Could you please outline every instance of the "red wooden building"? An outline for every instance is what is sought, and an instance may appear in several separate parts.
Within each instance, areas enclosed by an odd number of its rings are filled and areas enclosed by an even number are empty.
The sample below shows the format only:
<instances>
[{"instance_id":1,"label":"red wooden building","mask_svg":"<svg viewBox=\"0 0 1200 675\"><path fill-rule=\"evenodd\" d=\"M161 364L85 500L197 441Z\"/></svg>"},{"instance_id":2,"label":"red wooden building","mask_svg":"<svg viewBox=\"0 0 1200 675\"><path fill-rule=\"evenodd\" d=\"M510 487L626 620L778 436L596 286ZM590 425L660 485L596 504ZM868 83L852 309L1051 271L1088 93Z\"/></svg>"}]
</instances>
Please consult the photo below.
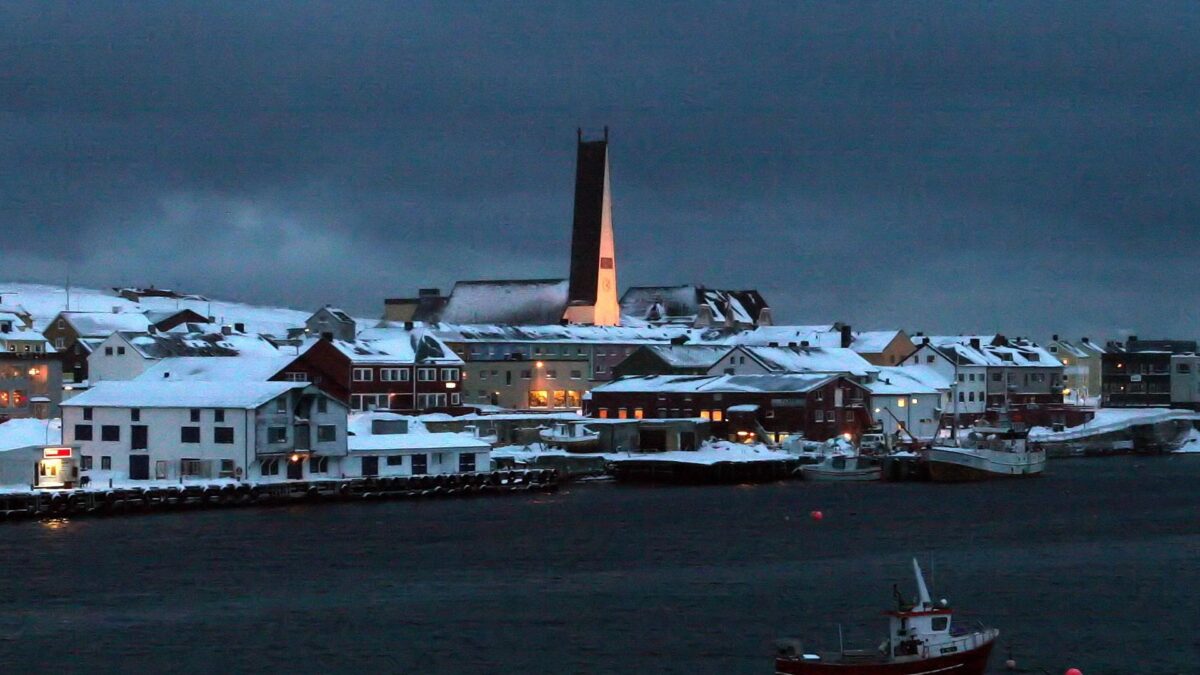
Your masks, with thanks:
<instances>
[{"instance_id":1,"label":"red wooden building","mask_svg":"<svg viewBox=\"0 0 1200 675\"><path fill-rule=\"evenodd\" d=\"M600 418L703 418L711 421L715 435L735 439L768 436L772 442L799 435L820 442L845 433L856 441L872 424L870 392L847 377L822 374L769 374L763 375L687 376L673 375L627 377L595 387L585 405L585 414Z\"/></svg>"}]
</instances>

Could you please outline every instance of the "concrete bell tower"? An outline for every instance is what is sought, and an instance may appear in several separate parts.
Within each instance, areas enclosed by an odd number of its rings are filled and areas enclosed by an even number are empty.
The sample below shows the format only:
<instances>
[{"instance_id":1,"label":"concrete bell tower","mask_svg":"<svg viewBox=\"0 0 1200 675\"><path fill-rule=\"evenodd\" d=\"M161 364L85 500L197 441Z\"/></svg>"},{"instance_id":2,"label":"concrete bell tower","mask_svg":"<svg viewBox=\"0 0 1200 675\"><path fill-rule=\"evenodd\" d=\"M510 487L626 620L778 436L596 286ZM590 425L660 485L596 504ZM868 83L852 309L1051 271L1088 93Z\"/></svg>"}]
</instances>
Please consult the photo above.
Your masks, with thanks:
<instances>
[{"instance_id":1,"label":"concrete bell tower","mask_svg":"<svg viewBox=\"0 0 1200 675\"><path fill-rule=\"evenodd\" d=\"M605 126L603 140L583 141L582 129L577 132L577 161L568 304L564 317L569 323L600 325L620 325L620 312L617 296L614 236L613 232L608 154L608 128Z\"/></svg>"}]
</instances>

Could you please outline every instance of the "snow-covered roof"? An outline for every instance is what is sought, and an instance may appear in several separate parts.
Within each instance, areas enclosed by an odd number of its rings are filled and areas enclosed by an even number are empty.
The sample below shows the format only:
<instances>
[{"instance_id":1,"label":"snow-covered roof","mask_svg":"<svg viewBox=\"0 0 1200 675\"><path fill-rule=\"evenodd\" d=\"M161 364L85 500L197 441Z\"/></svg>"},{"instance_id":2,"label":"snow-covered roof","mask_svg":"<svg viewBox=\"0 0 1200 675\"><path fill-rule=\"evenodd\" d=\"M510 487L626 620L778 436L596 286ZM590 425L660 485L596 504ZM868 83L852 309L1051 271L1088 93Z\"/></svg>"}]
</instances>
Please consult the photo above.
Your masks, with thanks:
<instances>
[{"instance_id":1,"label":"snow-covered roof","mask_svg":"<svg viewBox=\"0 0 1200 675\"><path fill-rule=\"evenodd\" d=\"M150 359L189 356L204 356L221 357L243 355L254 355L271 356L279 354L279 349L271 342L261 336L256 335L209 333L161 333L129 332L123 331L118 334L119 338L144 357Z\"/></svg>"},{"instance_id":2,"label":"snow-covered roof","mask_svg":"<svg viewBox=\"0 0 1200 675\"><path fill-rule=\"evenodd\" d=\"M709 375L705 376L665 375L625 377L592 388L593 393L644 393L667 392L677 393L700 392L724 393L743 392L749 393L762 392L806 392L817 388L835 378L825 374L768 374L764 375Z\"/></svg>"},{"instance_id":3,"label":"snow-covered roof","mask_svg":"<svg viewBox=\"0 0 1200 675\"><path fill-rule=\"evenodd\" d=\"M568 302L568 281L563 279L457 281L442 314L442 320L452 323L472 323L522 325L541 325L558 323L563 318Z\"/></svg>"},{"instance_id":4,"label":"snow-covered roof","mask_svg":"<svg viewBox=\"0 0 1200 675\"><path fill-rule=\"evenodd\" d=\"M352 415L348 419L348 449L352 452L411 451L457 449L470 450L478 452L491 450L489 443L469 434L453 432L429 432L419 418L388 413L372 412ZM376 420L403 420L407 422L408 431L404 433L372 433L372 423Z\"/></svg>"},{"instance_id":5,"label":"snow-covered roof","mask_svg":"<svg viewBox=\"0 0 1200 675\"><path fill-rule=\"evenodd\" d=\"M672 286L629 287L620 299L621 314L625 316L653 323L691 323L695 321L701 306L706 306L715 323L725 322L727 309L734 321L740 324L752 324L756 322L761 311L767 304L759 292L753 289L744 290L711 289L701 286L682 285Z\"/></svg>"},{"instance_id":6,"label":"snow-covered roof","mask_svg":"<svg viewBox=\"0 0 1200 675\"><path fill-rule=\"evenodd\" d=\"M769 370L780 373L846 373L861 377L878 371L879 367L871 364L851 348L806 348L741 346L742 350Z\"/></svg>"},{"instance_id":7,"label":"snow-covered roof","mask_svg":"<svg viewBox=\"0 0 1200 675\"><path fill-rule=\"evenodd\" d=\"M105 338L115 332L126 331L136 332L145 331L151 325L150 321L144 314L119 312L72 312L63 312L59 315L68 322L80 337Z\"/></svg>"},{"instance_id":8,"label":"snow-covered roof","mask_svg":"<svg viewBox=\"0 0 1200 675\"><path fill-rule=\"evenodd\" d=\"M225 381L253 382L266 381L280 372L296 358L295 354L281 352L273 356L219 356L171 357L162 359L142 372L135 380L148 382Z\"/></svg>"},{"instance_id":9,"label":"snow-covered roof","mask_svg":"<svg viewBox=\"0 0 1200 675\"><path fill-rule=\"evenodd\" d=\"M665 345L655 344L644 347L672 368L698 368L707 369L713 366L733 349L726 345Z\"/></svg>"},{"instance_id":10,"label":"snow-covered roof","mask_svg":"<svg viewBox=\"0 0 1200 675\"><path fill-rule=\"evenodd\" d=\"M879 331L865 331L854 333L850 348L859 353L874 354L882 353L888 346L903 333L899 330L883 330Z\"/></svg>"},{"instance_id":11,"label":"snow-covered roof","mask_svg":"<svg viewBox=\"0 0 1200 675\"><path fill-rule=\"evenodd\" d=\"M909 367L881 367L877 378L863 385L875 395L937 394L950 388L950 383L933 369L926 366L911 366Z\"/></svg>"},{"instance_id":12,"label":"snow-covered roof","mask_svg":"<svg viewBox=\"0 0 1200 675\"><path fill-rule=\"evenodd\" d=\"M1000 367L1061 367L1061 363L1056 356L1039 346L1027 340L1020 339L1008 340L1000 344L988 344L981 341L979 348L955 340L945 341L939 346L931 339L930 344L921 346L936 351L953 363L965 365Z\"/></svg>"},{"instance_id":13,"label":"snow-covered roof","mask_svg":"<svg viewBox=\"0 0 1200 675\"><path fill-rule=\"evenodd\" d=\"M62 407L125 407L148 408L226 408L253 409L293 389L306 387L306 383L280 382L221 381L147 381L139 378L131 381L106 381L97 383L88 390L62 403Z\"/></svg>"},{"instance_id":14,"label":"snow-covered roof","mask_svg":"<svg viewBox=\"0 0 1200 675\"><path fill-rule=\"evenodd\" d=\"M558 324L517 326L492 324L449 324L443 323L431 327L432 331L441 338L453 342L499 342L514 343L555 342L647 344L662 344L686 335L692 341L702 340L707 331L697 330L684 326L604 326L562 325ZM710 331L714 335L718 335L718 331Z\"/></svg>"},{"instance_id":15,"label":"snow-covered roof","mask_svg":"<svg viewBox=\"0 0 1200 675\"><path fill-rule=\"evenodd\" d=\"M27 418L21 418L0 422L0 452L26 447L58 444L62 443L61 424L61 419L57 418L46 420Z\"/></svg>"},{"instance_id":16,"label":"snow-covered roof","mask_svg":"<svg viewBox=\"0 0 1200 675\"><path fill-rule=\"evenodd\" d=\"M355 342L333 341L333 345L356 363L391 364L435 363L440 364L462 364L462 359L432 331L422 328L407 329L392 327L377 327L360 331Z\"/></svg>"},{"instance_id":17,"label":"snow-covered roof","mask_svg":"<svg viewBox=\"0 0 1200 675\"><path fill-rule=\"evenodd\" d=\"M772 325L739 331L719 338L722 343L733 345L766 346L800 346L807 342L810 347L841 347L841 333L832 325Z\"/></svg>"}]
</instances>

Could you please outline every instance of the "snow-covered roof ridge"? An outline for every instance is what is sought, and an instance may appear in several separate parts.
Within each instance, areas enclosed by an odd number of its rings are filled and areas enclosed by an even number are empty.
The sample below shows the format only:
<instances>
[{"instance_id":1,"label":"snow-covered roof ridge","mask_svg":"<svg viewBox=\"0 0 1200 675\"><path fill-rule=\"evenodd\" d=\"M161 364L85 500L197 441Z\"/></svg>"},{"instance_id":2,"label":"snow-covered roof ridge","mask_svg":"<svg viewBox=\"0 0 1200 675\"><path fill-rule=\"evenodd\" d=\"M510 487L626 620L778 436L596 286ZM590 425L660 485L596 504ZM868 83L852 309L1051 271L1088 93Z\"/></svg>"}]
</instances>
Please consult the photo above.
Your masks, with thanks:
<instances>
[{"instance_id":1,"label":"snow-covered roof ridge","mask_svg":"<svg viewBox=\"0 0 1200 675\"><path fill-rule=\"evenodd\" d=\"M62 407L125 407L148 408L224 408L253 409L293 389L307 387L307 383L281 382L212 381L149 381L140 379L129 381L105 381L97 383L88 390L63 402Z\"/></svg>"},{"instance_id":2,"label":"snow-covered roof ridge","mask_svg":"<svg viewBox=\"0 0 1200 675\"><path fill-rule=\"evenodd\" d=\"M742 392L807 392L822 386L838 376L826 374L759 374L755 375L658 375L625 377L592 388L593 393L630 392L719 392L723 393Z\"/></svg>"},{"instance_id":3,"label":"snow-covered roof ridge","mask_svg":"<svg viewBox=\"0 0 1200 675\"><path fill-rule=\"evenodd\" d=\"M781 373L846 373L857 376L865 376L878 371L879 367L871 364L855 351L849 348L833 347L778 347L740 346L745 352L769 370Z\"/></svg>"}]
</instances>

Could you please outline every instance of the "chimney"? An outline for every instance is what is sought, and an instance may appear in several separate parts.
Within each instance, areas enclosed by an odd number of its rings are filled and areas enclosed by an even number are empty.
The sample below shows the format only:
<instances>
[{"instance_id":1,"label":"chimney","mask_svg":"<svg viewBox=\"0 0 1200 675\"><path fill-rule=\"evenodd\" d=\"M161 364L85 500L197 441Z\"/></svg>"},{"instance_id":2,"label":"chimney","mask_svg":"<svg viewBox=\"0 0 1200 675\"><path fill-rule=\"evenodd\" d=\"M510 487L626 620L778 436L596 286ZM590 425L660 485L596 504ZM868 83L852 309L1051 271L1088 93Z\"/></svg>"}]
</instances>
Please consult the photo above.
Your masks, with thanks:
<instances>
[{"instance_id":1,"label":"chimney","mask_svg":"<svg viewBox=\"0 0 1200 675\"><path fill-rule=\"evenodd\" d=\"M410 331L414 329L415 324L413 321L409 320L404 322L404 329Z\"/></svg>"},{"instance_id":2,"label":"chimney","mask_svg":"<svg viewBox=\"0 0 1200 675\"><path fill-rule=\"evenodd\" d=\"M228 325L223 325L221 328L221 335L228 336L232 334L232 327Z\"/></svg>"},{"instance_id":3,"label":"chimney","mask_svg":"<svg viewBox=\"0 0 1200 675\"><path fill-rule=\"evenodd\" d=\"M844 324L840 326L841 340L840 344L842 348L849 348L853 340L851 325Z\"/></svg>"},{"instance_id":4,"label":"chimney","mask_svg":"<svg viewBox=\"0 0 1200 675\"><path fill-rule=\"evenodd\" d=\"M768 346L773 348L777 348L781 345L777 342L772 341L768 343Z\"/></svg>"},{"instance_id":5,"label":"chimney","mask_svg":"<svg viewBox=\"0 0 1200 675\"><path fill-rule=\"evenodd\" d=\"M969 342L971 348L977 350L981 350L981 343L979 338L971 338Z\"/></svg>"},{"instance_id":6,"label":"chimney","mask_svg":"<svg viewBox=\"0 0 1200 675\"><path fill-rule=\"evenodd\" d=\"M1085 344L1090 344L1090 338L1085 336L1086 337L1082 337L1082 342Z\"/></svg>"},{"instance_id":7,"label":"chimney","mask_svg":"<svg viewBox=\"0 0 1200 675\"><path fill-rule=\"evenodd\" d=\"M698 328L705 327L710 327L713 322L713 316L710 307L705 303L701 303L698 307L697 315L692 326Z\"/></svg>"},{"instance_id":8,"label":"chimney","mask_svg":"<svg viewBox=\"0 0 1200 675\"><path fill-rule=\"evenodd\" d=\"M1059 336L1058 334L1054 334L1053 336L1052 334L1052 341L1054 342L1058 342L1059 340Z\"/></svg>"},{"instance_id":9,"label":"chimney","mask_svg":"<svg viewBox=\"0 0 1200 675\"><path fill-rule=\"evenodd\" d=\"M922 339L921 344L926 345L930 344L931 342L930 338L927 336L923 336Z\"/></svg>"},{"instance_id":10,"label":"chimney","mask_svg":"<svg viewBox=\"0 0 1200 675\"><path fill-rule=\"evenodd\" d=\"M805 349L809 348L810 344L808 340L804 340L800 342L800 347Z\"/></svg>"},{"instance_id":11,"label":"chimney","mask_svg":"<svg viewBox=\"0 0 1200 675\"><path fill-rule=\"evenodd\" d=\"M762 307L759 313L756 325L763 326L769 326L773 325L773 318L769 307Z\"/></svg>"},{"instance_id":12,"label":"chimney","mask_svg":"<svg viewBox=\"0 0 1200 675\"><path fill-rule=\"evenodd\" d=\"M732 300L727 298L722 307L722 312L724 315L724 326L727 328L733 328L735 325L735 320L733 315Z\"/></svg>"},{"instance_id":13,"label":"chimney","mask_svg":"<svg viewBox=\"0 0 1200 675\"><path fill-rule=\"evenodd\" d=\"M245 324L240 322L236 322L238 323L234 323L234 330L240 333L245 333Z\"/></svg>"},{"instance_id":14,"label":"chimney","mask_svg":"<svg viewBox=\"0 0 1200 675\"><path fill-rule=\"evenodd\" d=\"M117 314L121 312L121 307L119 306L113 306L112 305L111 310L113 314Z\"/></svg>"}]
</instances>

